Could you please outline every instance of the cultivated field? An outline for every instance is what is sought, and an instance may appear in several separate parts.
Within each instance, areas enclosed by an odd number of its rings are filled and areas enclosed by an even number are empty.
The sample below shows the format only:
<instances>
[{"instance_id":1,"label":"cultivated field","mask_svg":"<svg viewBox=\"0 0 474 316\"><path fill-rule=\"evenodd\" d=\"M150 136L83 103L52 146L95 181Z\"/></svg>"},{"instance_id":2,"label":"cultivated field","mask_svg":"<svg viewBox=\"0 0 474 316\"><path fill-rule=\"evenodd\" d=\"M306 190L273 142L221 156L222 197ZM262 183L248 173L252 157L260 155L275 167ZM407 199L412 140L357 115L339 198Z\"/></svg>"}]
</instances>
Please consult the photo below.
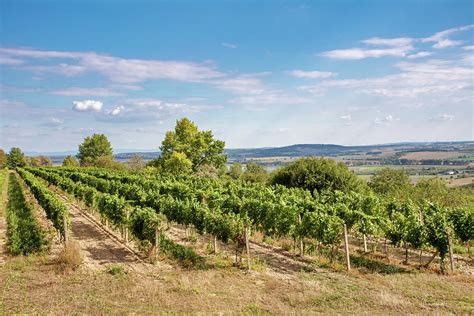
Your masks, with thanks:
<instances>
[{"instance_id":1,"label":"cultivated field","mask_svg":"<svg viewBox=\"0 0 474 316\"><path fill-rule=\"evenodd\" d=\"M369 239L366 253L360 235L350 235L350 242L352 269L347 272L343 254L345 248L339 243L334 260L318 251L310 240L306 240L306 252L303 259L298 256L298 248L291 237L270 238L259 232L251 233L249 247L251 270L247 267L246 257L236 253L233 244L216 241L208 234L200 234L195 230L172 221L166 221L161 228L162 234L176 246L168 248L161 242L158 255L142 250L138 239L126 240L122 230L118 230L97 213L101 208L94 210L78 197L45 180L50 178L61 180L53 171L39 172L36 178L22 171L27 187L23 186L27 203L34 206L33 216L39 221L45 221L45 216L52 216L48 204L34 201L40 194L48 194L64 208L69 219L69 228L63 232L77 245L77 253L82 259L78 268L74 268L61 256L62 242L57 238L52 238L50 252L16 257L6 252L4 246L0 255L0 313L69 314L81 313L92 314L112 313L116 314L191 313L302 314L333 313L453 313L468 314L474 312L474 269L472 261L465 255L455 255L455 272L444 275L439 274L439 257L427 268L420 268L429 262L432 257L430 251L409 250L388 246L378 239ZM1 174L12 181L3 181L0 215L0 245L8 243L2 219L6 215L9 187L13 180L24 181L13 171ZM83 182L100 184L100 179L81 173L63 173L62 178L80 176ZM62 186L73 185L79 188L80 184L66 181ZM61 222L52 222L60 228Z\"/></svg>"}]
</instances>

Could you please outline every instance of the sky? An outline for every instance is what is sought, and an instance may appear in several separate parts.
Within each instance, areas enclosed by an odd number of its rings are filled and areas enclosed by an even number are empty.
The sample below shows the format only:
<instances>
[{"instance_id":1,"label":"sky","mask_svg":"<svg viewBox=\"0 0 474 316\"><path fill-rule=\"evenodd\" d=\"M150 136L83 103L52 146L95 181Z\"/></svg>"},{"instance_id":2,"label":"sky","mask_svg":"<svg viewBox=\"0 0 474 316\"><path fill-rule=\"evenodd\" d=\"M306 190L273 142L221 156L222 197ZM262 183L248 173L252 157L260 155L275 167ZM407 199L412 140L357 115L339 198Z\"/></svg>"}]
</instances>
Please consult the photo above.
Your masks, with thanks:
<instances>
[{"instance_id":1,"label":"sky","mask_svg":"<svg viewBox=\"0 0 474 316\"><path fill-rule=\"evenodd\" d=\"M25 151L49 152L75 150L85 137L95 133L106 133L115 150L158 150L166 131L173 128L178 118L189 117L203 130L210 130L230 148L267 147L306 143L354 145L417 141L455 141L474 140L474 1L225 1L48 1L0 0L0 148L20 147Z\"/></svg>"}]
</instances>

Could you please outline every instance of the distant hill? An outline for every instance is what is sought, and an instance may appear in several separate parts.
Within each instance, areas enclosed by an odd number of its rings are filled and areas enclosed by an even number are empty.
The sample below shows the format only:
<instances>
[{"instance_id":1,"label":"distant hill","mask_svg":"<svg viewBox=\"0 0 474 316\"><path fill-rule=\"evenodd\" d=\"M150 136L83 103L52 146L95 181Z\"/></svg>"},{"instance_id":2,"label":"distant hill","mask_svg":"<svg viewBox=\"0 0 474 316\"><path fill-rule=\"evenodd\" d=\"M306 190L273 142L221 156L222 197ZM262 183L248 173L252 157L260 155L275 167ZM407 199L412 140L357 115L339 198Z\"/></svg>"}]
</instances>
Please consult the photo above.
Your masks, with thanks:
<instances>
[{"instance_id":1,"label":"distant hill","mask_svg":"<svg viewBox=\"0 0 474 316\"><path fill-rule=\"evenodd\" d=\"M375 145L351 146L347 146L332 144L298 144L281 147L246 148L236 149L224 149L229 161L242 161L254 158L271 157L293 157L316 156L326 156L333 157L347 155L353 155L390 150L396 152L425 151L442 151L465 150L474 150L474 141L461 141L457 142L413 142ZM115 150L115 158L120 161L125 161L134 155L141 155L146 161L158 158L161 152L157 151L130 150ZM76 152L63 152L45 153L27 152L27 155L32 156L42 154L51 157L56 165L61 163L65 156L69 154L76 154Z\"/></svg>"}]
</instances>

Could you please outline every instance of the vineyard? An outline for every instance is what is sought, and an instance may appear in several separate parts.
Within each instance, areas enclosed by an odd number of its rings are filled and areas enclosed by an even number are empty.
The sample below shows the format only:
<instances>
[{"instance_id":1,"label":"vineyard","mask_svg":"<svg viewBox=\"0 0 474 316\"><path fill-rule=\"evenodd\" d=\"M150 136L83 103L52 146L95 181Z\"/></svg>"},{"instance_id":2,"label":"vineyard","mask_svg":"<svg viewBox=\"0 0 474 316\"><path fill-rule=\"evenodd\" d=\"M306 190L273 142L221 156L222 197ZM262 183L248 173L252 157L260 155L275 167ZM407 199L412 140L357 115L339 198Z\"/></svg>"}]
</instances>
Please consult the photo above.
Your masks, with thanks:
<instances>
[{"instance_id":1,"label":"vineyard","mask_svg":"<svg viewBox=\"0 0 474 316\"><path fill-rule=\"evenodd\" d=\"M98 213L101 220L121 233L125 240L133 239L149 249L149 253L158 252L160 235L165 223L172 222L194 229L201 235L209 235L222 242L231 245L240 256L244 252L250 269L249 241L253 233L258 232L266 238L292 238L298 246L300 256L313 245L333 259L337 254L341 243L345 243L346 265L350 270L348 235L362 236L367 253L366 239L383 239L387 243L405 248L408 261L408 249L423 249L440 258L440 268L444 273L449 257L453 271L453 244L466 245L474 236L474 213L468 208L443 208L433 203L416 204L410 201L401 202L381 199L373 194L333 192L320 193L280 186L266 186L238 181L211 179L189 176L175 177L159 175L133 174L93 168L27 168L17 170L30 188L59 233L64 236L65 208L48 190L46 184L53 185L70 194Z\"/></svg>"},{"instance_id":2,"label":"vineyard","mask_svg":"<svg viewBox=\"0 0 474 316\"><path fill-rule=\"evenodd\" d=\"M472 209L464 207L443 207L435 203L382 197L371 191L315 191L222 178L208 178L191 174L178 176L160 173L119 171L92 167L21 167L2 174L6 224L6 230L0 231L0 237L5 234L5 247L11 255L37 254L41 257L77 241L79 251L83 256L83 271L98 271L92 284L88 280L90 272L78 272L64 278L62 272L53 277L61 288L69 287L63 281L85 274L80 286L86 287L119 282L110 294L135 298L128 289L145 296L154 291L161 292L149 278L178 278L178 285L170 285L167 296L182 300L184 294L200 310L234 310L219 304L233 304L218 293L220 303L203 306L201 300L193 300L182 286L190 282L199 289L190 291L197 298L217 290L213 287L220 283L225 292L229 282L249 293L241 296L238 311L277 311L271 305L279 306L278 300L300 302L296 309L302 312L335 310L346 311L368 307L353 298L340 300L340 304L332 300L341 294L360 295L340 288L343 284L365 288L365 302L373 302L371 309L382 312L383 306L407 311L413 308L422 308L415 293L421 284L428 283L434 271L448 275L436 282L455 282L456 287L464 287L465 294L451 298L458 306L446 305L444 311L469 311L470 281L463 283L466 273L470 279L470 244L473 238L474 218ZM260 290L243 288L255 278L274 287L273 294L257 300ZM315 280L324 280L326 286L337 287L337 292L327 289L318 295L314 285ZM412 292L409 303L393 300L403 294L397 288L404 289L408 285ZM52 278L40 261L32 264L37 274ZM380 286L373 282L373 277L391 281L391 285L379 294ZM123 277L110 280L107 275L130 273L125 280L133 283L123 287ZM0 281L7 286L13 286L10 276L0 273ZM7 272L13 261L3 252L2 259ZM296 294L300 286L307 286L309 293L301 297ZM356 281L359 273L369 273L369 281ZM37 301L38 292L28 291L29 300ZM129 301L129 311L143 310ZM316 301L306 302L307 295L316 295ZM427 291L440 298L447 294ZM292 287L295 294L287 293L286 286ZM285 303L285 312L295 311ZM184 304L184 309L173 307L174 311L187 311ZM98 290L103 296L110 291ZM94 307L91 312L105 311ZM11 307L5 311L21 311ZM206 282L196 278L200 274ZM430 310L439 310L428 304Z\"/></svg>"}]
</instances>

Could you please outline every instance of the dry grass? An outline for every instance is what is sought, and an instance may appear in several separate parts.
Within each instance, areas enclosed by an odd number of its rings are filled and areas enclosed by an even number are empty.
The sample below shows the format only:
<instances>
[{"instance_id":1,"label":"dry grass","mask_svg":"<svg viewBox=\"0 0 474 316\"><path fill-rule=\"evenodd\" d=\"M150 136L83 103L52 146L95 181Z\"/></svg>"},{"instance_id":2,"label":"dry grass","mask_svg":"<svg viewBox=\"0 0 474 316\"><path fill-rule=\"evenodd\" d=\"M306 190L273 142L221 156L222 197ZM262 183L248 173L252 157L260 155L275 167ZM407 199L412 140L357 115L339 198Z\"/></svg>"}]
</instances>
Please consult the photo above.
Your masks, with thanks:
<instances>
[{"instance_id":1,"label":"dry grass","mask_svg":"<svg viewBox=\"0 0 474 316\"><path fill-rule=\"evenodd\" d=\"M59 253L57 259L59 267L61 271L68 272L76 270L83 262L83 258L81 253L80 246L78 242L73 240L69 240L68 242Z\"/></svg>"},{"instance_id":2,"label":"dry grass","mask_svg":"<svg viewBox=\"0 0 474 316\"><path fill-rule=\"evenodd\" d=\"M257 314L261 313L282 314L338 313L347 314L446 313L468 314L474 312L474 282L472 276L443 276L431 273L393 274L389 275L360 273L355 269L352 273L336 272L331 269L319 269L315 272L301 272L292 278L280 279L266 272L253 272L249 274L236 268L229 268L205 270L183 270L178 268L171 270L157 270L146 274L130 271L125 274L111 273L105 268L101 271L78 269L67 274L60 273L54 260L42 257L11 258L0 270L0 314L28 313L35 314L72 314L76 313L95 314L154 314L162 312L180 313L240 313Z\"/></svg>"}]
</instances>

